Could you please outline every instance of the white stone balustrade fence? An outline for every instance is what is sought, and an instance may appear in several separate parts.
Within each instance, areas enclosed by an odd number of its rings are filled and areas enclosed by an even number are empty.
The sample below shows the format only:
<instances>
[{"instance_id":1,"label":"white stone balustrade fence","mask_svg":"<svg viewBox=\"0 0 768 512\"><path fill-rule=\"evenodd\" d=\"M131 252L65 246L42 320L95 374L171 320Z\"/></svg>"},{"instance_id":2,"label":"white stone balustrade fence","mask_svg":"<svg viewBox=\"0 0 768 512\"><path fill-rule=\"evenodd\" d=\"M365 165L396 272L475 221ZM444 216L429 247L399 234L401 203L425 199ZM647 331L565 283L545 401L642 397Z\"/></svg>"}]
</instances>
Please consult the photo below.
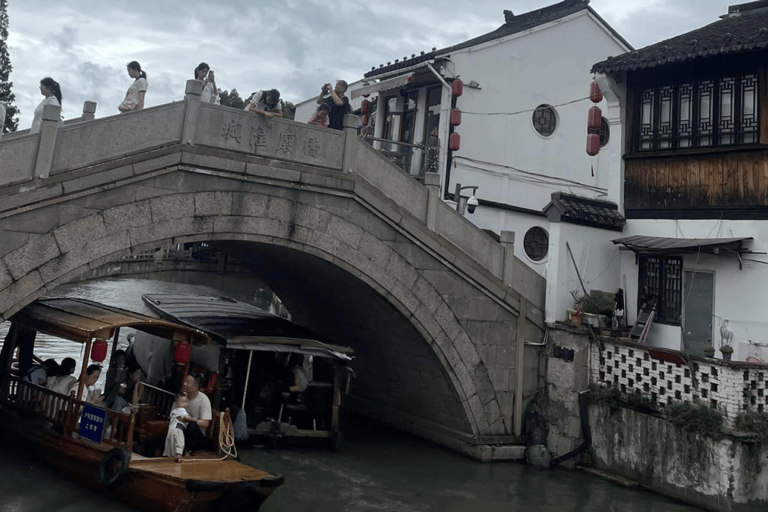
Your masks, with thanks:
<instances>
[{"instance_id":1,"label":"white stone balustrade fence","mask_svg":"<svg viewBox=\"0 0 768 512\"><path fill-rule=\"evenodd\" d=\"M595 385L618 388L622 393L639 394L649 399L662 408L672 402L684 401L705 404L722 412L725 427L733 429L737 415L746 411L767 412L766 399L768 392L768 365L739 362L730 362L689 355L689 364L684 363L681 353L651 348L631 342L612 342L604 341L602 349L596 342L590 345L590 382Z\"/></svg>"}]
</instances>

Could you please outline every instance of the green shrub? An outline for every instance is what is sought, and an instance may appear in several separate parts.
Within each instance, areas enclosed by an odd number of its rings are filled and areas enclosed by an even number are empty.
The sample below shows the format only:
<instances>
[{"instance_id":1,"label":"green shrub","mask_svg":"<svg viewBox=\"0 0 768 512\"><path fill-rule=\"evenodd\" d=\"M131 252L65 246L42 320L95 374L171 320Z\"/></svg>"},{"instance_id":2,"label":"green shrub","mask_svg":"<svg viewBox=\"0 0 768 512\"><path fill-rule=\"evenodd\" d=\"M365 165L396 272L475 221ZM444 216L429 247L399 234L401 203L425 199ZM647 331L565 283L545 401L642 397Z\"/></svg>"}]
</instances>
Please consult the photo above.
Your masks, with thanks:
<instances>
[{"instance_id":1,"label":"green shrub","mask_svg":"<svg viewBox=\"0 0 768 512\"><path fill-rule=\"evenodd\" d=\"M710 438L716 440L722 439L723 435L722 428L723 418L719 410L711 408L707 406L688 402L674 402L668 404L664 410L667 420L677 428L685 432L690 433L699 434Z\"/></svg>"},{"instance_id":2,"label":"green shrub","mask_svg":"<svg viewBox=\"0 0 768 512\"><path fill-rule=\"evenodd\" d=\"M622 393L617 387L605 387L592 385L588 397L589 403L602 406L609 408L609 413L614 414L621 408L625 408L637 411L642 413L653 414L658 413L658 407L648 398L639 394L632 394Z\"/></svg>"}]
</instances>

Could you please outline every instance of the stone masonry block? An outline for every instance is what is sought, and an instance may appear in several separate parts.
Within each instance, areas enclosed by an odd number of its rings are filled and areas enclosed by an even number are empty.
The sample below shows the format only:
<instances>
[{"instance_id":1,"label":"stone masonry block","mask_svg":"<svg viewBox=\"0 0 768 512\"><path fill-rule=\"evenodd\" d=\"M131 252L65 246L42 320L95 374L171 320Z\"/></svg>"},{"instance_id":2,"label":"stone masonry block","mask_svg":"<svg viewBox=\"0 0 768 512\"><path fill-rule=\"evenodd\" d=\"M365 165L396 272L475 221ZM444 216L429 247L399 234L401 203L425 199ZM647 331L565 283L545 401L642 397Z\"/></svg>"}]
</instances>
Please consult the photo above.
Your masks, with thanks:
<instances>
[{"instance_id":1,"label":"stone masonry block","mask_svg":"<svg viewBox=\"0 0 768 512\"><path fill-rule=\"evenodd\" d=\"M97 194L93 194L85 196L85 207L97 210L101 210L113 207L118 205L134 203L136 194L137 188L133 186L123 186L102 191Z\"/></svg>"},{"instance_id":2,"label":"stone masonry block","mask_svg":"<svg viewBox=\"0 0 768 512\"><path fill-rule=\"evenodd\" d=\"M458 353L452 343L444 334L440 334L435 340L435 344L444 357L447 362L449 367L453 368L463 363Z\"/></svg>"},{"instance_id":3,"label":"stone masonry block","mask_svg":"<svg viewBox=\"0 0 768 512\"><path fill-rule=\"evenodd\" d=\"M152 215L149 201L120 206L103 211L103 215L106 231L111 233L125 229L147 225L152 223Z\"/></svg>"},{"instance_id":4,"label":"stone masonry block","mask_svg":"<svg viewBox=\"0 0 768 512\"><path fill-rule=\"evenodd\" d=\"M477 344L476 347L481 360L487 367L492 368L496 367L495 360L496 362L496 346L490 345Z\"/></svg>"},{"instance_id":5,"label":"stone masonry block","mask_svg":"<svg viewBox=\"0 0 768 512\"><path fill-rule=\"evenodd\" d=\"M417 271L401 256L395 253L393 253L388 262L386 269L390 273L407 288L411 288L419 277L418 271Z\"/></svg>"},{"instance_id":6,"label":"stone masonry block","mask_svg":"<svg viewBox=\"0 0 768 512\"><path fill-rule=\"evenodd\" d=\"M370 260L368 258L355 248L351 247L344 243L341 243L336 256L358 270L365 272L370 264Z\"/></svg>"},{"instance_id":7,"label":"stone masonry block","mask_svg":"<svg viewBox=\"0 0 768 512\"><path fill-rule=\"evenodd\" d=\"M496 367L501 368L514 368L516 364L516 354L517 356L516 348L509 346L500 345L496 347L496 358L495 363Z\"/></svg>"},{"instance_id":8,"label":"stone masonry block","mask_svg":"<svg viewBox=\"0 0 768 512\"><path fill-rule=\"evenodd\" d=\"M55 206L46 208L32 210L22 213L16 214L9 218L0 221L0 227L5 230L10 232L43 234L62 224L60 206ZM5 244L6 240L5 232L0 238Z\"/></svg>"},{"instance_id":9,"label":"stone masonry block","mask_svg":"<svg viewBox=\"0 0 768 512\"><path fill-rule=\"evenodd\" d=\"M494 396L489 402L484 405L484 409L486 418L490 424L498 423L501 419L501 411L497 401ZM501 432L495 432L496 434Z\"/></svg>"},{"instance_id":10,"label":"stone masonry block","mask_svg":"<svg viewBox=\"0 0 768 512\"><path fill-rule=\"evenodd\" d=\"M6 230L0 230L0 239L3 243L0 243L0 258L2 258L26 244L30 238L29 233L18 233Z\"/></svg>"},{"instance_id":11,"label":"stone masonry block","mask_svg":"<svg viewBox=\"0 0 768 512\"><path fill-rule=\"evenodd\" d=\"M237 215L257 217L265 217L267 205L268 200L268 196L259 194L234 192L233 194L232 211L233 215Z\"/></svg>"},{"instance_id":12,"label":"stone masonry block","mask_svg":"<svg viewBox=\"0 0 768 512\"><path fill-rule=\"evenodd\" d=\"M460 361L460 362L452 366L454 372L465 396L472 396L477 394L476 388L470 372L464 363Z\"/></svg>"},{"instance_id":13,"label":"stone masonry block","mask_svg":"<svg viewBox=\"0 0 768 512\"><path fill-rule=\"evenodd\" d=\"M28 302L29 296L40 296L45 290L43 281L38 271L33 271L21 279L16 281L0 295L0 313L6 319L21 308L22 302Z\"/></svg>"},{"instance_id":14,"label":"stone masonry block","mask_svg":"<svg viewBox=\"0 0 768 512\"><path fill-rule=\"evenodd\" d=\"M397 283L395 276L387 272L385 266L378 266L371 263L367 268L368 276L386 290L391 291Z\"/></svg>"},{"instance_id":15,"label":"stone masonry block","mask_svg":"<svg viewBox=\"0 0 768 512\"><path fill-rule=\"evenodd\" d=\"M103 216L100 214L93 214L69 223L54 230L55 239L62 253L65 253L77 248L83 246L93 239L105 236L107 232Z\"/></svg>"},{"instance_id":16,"label":"stone masonry block","mask_svg":"<svg viewBox=\"0 0 768 512\"><path fill-rule=\"evenodd\" d=\"M217 192L199 192L194 194L195 208L195 216L229 215L232 213L233 192Z\"/></svg>"},{"instance_id":17,"label":"stone masonry block","mask_svg":"<svg viewBox=\"0 0 768 512\"><path fill-rule=\"evenodd\" d=\"M478 433L482 435L486 435L489 434L489 423L486 417L484 408L478 396L475 394L468 399L468 404L474 418Z\"/></svg>"},{"instance_id":18,"label":"stone masonry block","mask_svg":"<svg viewBox=\"0 0 768 512\"><path fill-rule=\"evenodd\" d=\"M473 381L476 387L478 395L484 405L492 401L495 401L495 390L487 372L487 368L482 364L479 364L472 369Z\"/></svg>"},{"instance_id":19,"label":"stone masonry block","mask_svg":"<svg viewBox=\"0 0 768 512\"><path fill-rule=\"evenodd\" d=\"M173 219L190 218L194 216L195 212L195 203L193 194L176 194L154 198L150 199L150 204L153 222L158 223Z\"/></svg>"},{"instance_id":20,"label":"stone masonry block","mask_svg":"<svg viewBox=\"0 0 768 512\"><path fill-rule=\"evenodd\" d=\"M41 266L39 270L44 282L48 284L78 268L86 266L91 261L95 258L99 258L113 253L117 250L128 248L130 244L130 240L127 230L123 230L93 241L81 247L76 248L52 260Z\"/></svg>"},{"instance_id":21,"label":"stone masonry block","mask_svg":"<svg viewBox=\"0 0 768 512\"><path fill-rule=\"evenodd\" d=\"M492 322L497 320L499 307L497 303L485 296L474 296L465 298L465 308L462 319L466 319L483 320Z\"/></svg>"},{"instance_id":22,"label":"stone masonry block","mask_svg":"<svg viewBox=\"0 0 768 512\"><path fill-rule=\"evenodd\" d=\"M130 229L131 245L135 247L144 244L165 241L176 237L195 234L199 235L204 233L209 234L213 234L213 221L211 217L199 217L195 218L189 218L169 220L164 222L156 222L151 225Z\"/></svg>"},{"instance_id":23,"label":"stone masonry block","mask_svg":"<svg viewBox=\"0 0 768 512\"><path fill-rule=\"evenodd\" d=\"M34 238L27 244L9 254L4 258L4 262L14 280L20 280L30 272L46 262L56 257L60 254L59 248L53 234L48 234Z\"/></svg>"},{"instance_id":24,"label":"stone masonry block","mask_svg":"<svg viewBox=\"0 0 768 512\"><path fill-rule=\"evenodd\" d=\"M303 204L299 204L296 208L294 222L309 229L327 233L328 226L332 217L331 213Z\"/></svg>"},{"instance_id":25,"label":"stone masonry block","mask_svg":"<svg viewBox=\"0 0 768 512\"><path fill-rule=\"evenodd\" d=\"M341 242L337 239L320 232L314 231L310 236L309 245L322 250L327 253L334 255L338 252Z\"/></svg>"},{"instance_id":26,"label":"stone masonry block","mask_svg":"<svg viewBox=\"0 0 768 512\"><path fill-rule=\"evenodd\" d=\"M372 264L378 267L385 267L389 259L394 253L389 246L367 233L363 232L360 241L359 250L371 260Z\"/></svg>"},{"instance_id":27,"label":"stone masonry block","mask_svg":"<svg viewBox=\"0 0 768 512\"><path fill-rule=\"evenodd\" d=\"M370 234L379 240L385 242L395 241L395 231L393 227L382 219L377 215L371 212L366 212L363 216L363 220L361 226L365 232Z\"/></svg>"},{"instance_id":28,"label":"stone masonry block","mask_svg":"<svg viewBox=\"0 0 768 512\"><path fill-rule=\"evenodd\" d=\"M441 335L445 334L441 326L434 317L433 313L426 308L422 303L416 311L414 315L422 324L432 337L434 339Z\"/></svg>"},{"instance_id":29,"label":"stone masonry block","mask_svg":"<svg viewBox=\"0 0 768 512\"><path fill-rule=\"evenodd\" d=\"M442 298L439 294L425 278L419 277L416 281L411 289L413 293L430 313L434 314L438 308L443 302ZM440 323L440 319L437 317L438 323Z\"/></svg>"},{"instance_id":30,"label":"stone masonry block","mask_svg":"<svg viewBox=\"0 0 768 512\"><path fill-rule=\"evenodd\" d=\"M407 310L411 312L416 312L420 304L418 298L400 282L396 281L391 290L392 295L399 301L400 301Z\"/></svg>"},{"instance_id":31,"label":"stone masonry block","mask_svg":"<svg viewBox=\"0 0 768 512\"><path fill-rule=\"evenodd\" d=\"M304 227L297 225L294 223L284 222L280 222L280 233L286 233L285 237L291 241L304 245L308 242L312 231Z\"/></svg>"},{"instance_id":32,"label":"stone masonry block","mask_svg":"<svg viewBox=\"0 0 768 512\"><path fill-rule=\"evenodd\" d=\"M0 292L12 284L13 279L9 271L1 259L0 262Z\"/></svg>"},{"instance_id":33,"label":"stone masonry block","mask_svg":"<svg viewBox=\"0 0 768 512\"><path fill-rule=\"evenodd\" d=\"M354 248L357 248L360 242L362 235L362 229L359 227L339 217L335 216L330 219L327 233L330 236L336 238L348 245Z\"/></svg>"},{"instance_id":34,"label":"stone masonry block","mask_svg":"<svg viewBox=\"0 0 768 512\"><path fill-rule=\"evenodd\" d=\"M438 322L446 333L448 337L455 340L461 332L463 332L453 312L446 304L441 302L438 306L435 312L435 317Z\"/></svg>"},{"instance_id":35,"label":"stone masonry block","mask_svg":"<svg viewBox=\"0 0 768 512\"><path fill-rule=\"evenodd\" d=\"M278 197L270 197L268 201L266 216L269 218L287 222L291 221L294 215L294 208L296 207L296 203L292 200Z\"/></svg>"},{"instance_id":36,"label":"stone masonry block","mask_svg":"<svg viewBox=\"0 0 768 512\"><path fill-rule=\"evenodd\" d=\"M453 339L454 345L465 363L471 368L481 364L481 361L475 345L464 332L461 332Z\"/></svg>"}]
</instances>

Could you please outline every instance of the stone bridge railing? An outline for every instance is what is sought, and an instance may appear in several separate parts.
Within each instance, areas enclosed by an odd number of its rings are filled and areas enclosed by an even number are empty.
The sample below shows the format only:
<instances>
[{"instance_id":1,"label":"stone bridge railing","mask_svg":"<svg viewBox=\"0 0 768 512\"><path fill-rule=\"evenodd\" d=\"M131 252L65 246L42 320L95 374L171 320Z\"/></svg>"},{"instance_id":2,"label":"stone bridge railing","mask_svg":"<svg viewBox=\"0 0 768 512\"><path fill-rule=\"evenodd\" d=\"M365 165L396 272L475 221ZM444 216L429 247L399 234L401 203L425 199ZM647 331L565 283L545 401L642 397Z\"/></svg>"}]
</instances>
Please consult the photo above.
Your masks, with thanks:
<instances>
[{"instance_id":1,"label":"stone bridge railing","mask_svg":"<svg viewBox=\"0 0 768 512\"><path fill-rule=\"evenodd\" d=\"M428 173L423 186L357 137L355 116L347 116L343 132L277 118L270 120L245 111L200 102L201 83L190 79L184 100L129 113L92 120L84 113L84 119L58 126L60 107L45 106L40 133L11 136L0 142L0 219L19 208L127 180L140 179L142 174L158 168L158 162L193 167L195 153L204 152L216 171L258 175L257 166L248 161L254 157L268 160L271 166L280 168L279 175L258 177L291 183L308 174L290 170L298 167L301 171L352 173L363 179L353 192L370 204L394 204L463 251L470 259L454 258L457 266L477 265L520 292L529 301L529 313L543 326L545 280L514 256L514 233L503 232L500 244L440 200L438 174ZM406 225L413 220L402 217L394 220ZM440 247L439 239L423 241Z\"/></svg>"},{"instance_id":2,"label":"stone bridge railing","mask_svg":"<svg viewBox=\"0 0 768 512\"><path fill-rule=\"evenodd\" d=\"M720 410L723 415L725 427L733 428L737 416L744 411L768 412L768 365L739 362L731 362L696 356L685 356L679 352L651 348L632 342L610 342L603 339L603 349L596 343L591 344L590 361L590 379L592 384L615 387L625 393L642 395L661 407L673 402L697 402Z\"/></svg>"}]
</instances>

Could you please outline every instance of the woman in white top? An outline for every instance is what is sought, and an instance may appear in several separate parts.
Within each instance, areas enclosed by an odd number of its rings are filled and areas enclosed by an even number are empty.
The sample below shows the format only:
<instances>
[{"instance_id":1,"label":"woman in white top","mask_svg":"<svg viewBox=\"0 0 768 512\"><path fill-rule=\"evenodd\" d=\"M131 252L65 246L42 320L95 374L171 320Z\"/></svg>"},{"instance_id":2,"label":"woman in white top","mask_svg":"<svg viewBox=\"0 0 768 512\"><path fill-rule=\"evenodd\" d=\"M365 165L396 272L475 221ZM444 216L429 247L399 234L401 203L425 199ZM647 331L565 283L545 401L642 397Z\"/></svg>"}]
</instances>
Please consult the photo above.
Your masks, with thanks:
<instances>
[{"instance_id":1,"label":"woman in white top","mask_svg":"<svg viewBox=\"0 0 768 512\"><path fill-rule=\"evenodd\" d=\"M201 101L207 103L215 103L218 96L218 92L216 87L214 75L207 63L202 62L195 68L194 75L195 79L203 82L203 90L201 94Z\"/></svg>"},{"instance_id":2,"label":"woman in white top","mask_svg":"<svg viewBox=\"0 0 768 512\"><path fill-rule=\"evenodd\" d=\"M123 113L142 109L144 106L144 101L145 93L148 87L147 77L146 73L141 70L140 64L136 61L131 61L127 66L127 70L130 77L134 79L134 83L128 88L124 101L117 107Z\"/></svg>"},{"instance_id":3,"label":"woman in white top","mask_svg":"<svg viewBox=\"0 0 768 512\"><path fill-rule=\"evenodd\" d=\"M52 105L61 106L62 97L60 87L58 83L50 77L46 77L40 81L40 92L45 98L37 107L34 112L33 122L30 129L30 133L38 133L40 130L42 119L43 110L46 105Z\"/></svg>"}]
</instances>

